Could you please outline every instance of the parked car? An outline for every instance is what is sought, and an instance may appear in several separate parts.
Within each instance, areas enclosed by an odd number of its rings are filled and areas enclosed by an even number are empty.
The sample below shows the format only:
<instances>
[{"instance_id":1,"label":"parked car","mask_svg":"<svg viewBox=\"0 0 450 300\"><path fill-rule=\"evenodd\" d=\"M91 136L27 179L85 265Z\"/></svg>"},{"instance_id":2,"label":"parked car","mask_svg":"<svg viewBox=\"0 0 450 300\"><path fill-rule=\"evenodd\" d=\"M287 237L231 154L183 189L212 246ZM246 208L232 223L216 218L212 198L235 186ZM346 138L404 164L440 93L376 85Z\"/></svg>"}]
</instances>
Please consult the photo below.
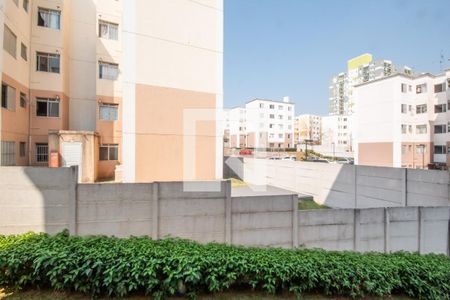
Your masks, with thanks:
<instances>
[{"instance_id":1,"label":"parked car","mask_svg":"<svg viewBox=\"0 0 450 300\"><path fill-rule=\"evenodd\" d=\"M284 156L282 160L287 160L296 161L296 157L292 156L286 156L285 158Z\"/></svg>"},{"instance_id":2,"label":"parked car","mask_svg":"<svg viewBox=\"0 0 450 300\"><path fill-rule=\"evenodd\" d=\"M269 160L279 160L282 158L278 157L270 157Z\"/></svg>"},{"instance_id":3,"label":"parked car","mask_svg":"<svg viewBox=\"0 0 450 300\"><path fill-rule=\"evenodd\" d=\"M354 163L353 159L347 158L340 158L336 160L336 163L341 164L354 164Z\"/></svg>"},{"instance_id":4,"label":"parked car","mask_svg":"<svg viewBox=\"0 0 450 300\"><path fill-rule=\"evenodd\" d=\"M241 149L239 152L240 155L252 155L252 150L248 149Z\"/></svg>"}]
</instances>

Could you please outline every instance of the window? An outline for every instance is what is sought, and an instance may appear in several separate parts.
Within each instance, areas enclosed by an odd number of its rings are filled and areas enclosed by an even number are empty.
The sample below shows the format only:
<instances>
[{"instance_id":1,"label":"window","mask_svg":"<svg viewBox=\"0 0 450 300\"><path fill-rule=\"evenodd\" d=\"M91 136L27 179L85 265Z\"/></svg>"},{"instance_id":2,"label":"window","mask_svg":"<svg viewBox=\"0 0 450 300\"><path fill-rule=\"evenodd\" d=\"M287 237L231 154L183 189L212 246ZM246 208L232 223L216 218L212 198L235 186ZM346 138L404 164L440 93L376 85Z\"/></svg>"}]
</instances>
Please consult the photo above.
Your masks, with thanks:
<instances>
[{"instance_id":1,"label":"window","mask_svg":"<svg viewBox=\"0 0 450 300\"><path fill-rule=\"evenodd\" d=\"M292 116L288 116L288 120L292 120Z\"/></svg>"},{"instance_id":2,"label":"window","mask_svg":"<svg viewBox=\"0 0 450 300\"><path fill-rule=\"evenodd\" d=\"M427 132L427 125L425 124L421 125L416 125L416 134L426 134Z\"/></svg>"},{"instance_id":3,"label":"window","mask_svg":"<svg viewBox=\"0 0 450 300\"><path fill-rule=\"evenodd\" d=\"M407 85L403 83L401 85L401 91L402 93L406 93L407 91Z\"/></svg>"},{"instance_id":4,"label":"window","mask_svg":"<svg viewBox=\"0 0 450 300\"><path fill-rule=\"evenodd\" d=\"M283 119L283 115L279 115L279 119Z\"/></svg>"},{"instance_id":5,"label":"window","mask_svg":"<svg viewBox=\"0 0 450 300\"><path fill-rule=\"evenodd\" d=\"M416 154L421 154L426 153L426 145L422 144L420 145L416 145Z\"/></svg>"},{"instance_id":6,"label":"window","mask_svg":"<svg viewBox=\"0 0 450 300\"><path fill-rule=\"evenodd\" d=\"M16 103L16 92L15 88L9 86L4 83L2 83L1 102L1 107L5 108L12 111L15 111Z\"/></svg>"},{"instance_id":7,"label":"window","mask_svg":"<svg viewBox=\"0 0 450 300\"><path fill-rule=\"evenodd\" d=\"M448 125L447 128L448 126L447 131L450 132L450 122L448 122Z\"/></svg>"},{"instance_id":8,"label":"window","mask_svg":"<svg viewBox=\"0 0 450 300\"><path fill-rule=\"evenodd\" d=\"M437 134L441 134L446 133L446 127L448 127L444 124L439 124L441 125L435 125L434 128L434 133Z\"/></svg>"},{"instance_id":9,"label":"window","mask_svg":"<svg viewBox=\"0 0 450 300\"><path fill-rule=\"evenodd\" d=\"M19 147L19 151L20 157L25 157L26 153L26 143L24 142L20 142Z\"/></svg>"},{"instance_id":10,"label":"window","mask_svg":"<svg viewBox=\"0 0 450 300\"><path fill-rule=\"evenodd\" d=\"M118 120L118 105L116 104L111 104L101 103L99 107L99 119L102 120L110 121L114 121Z\"/></svg>"},{"instance_id":11,"label":"window","mask_svg":"<svg viewBox=\"0 0 450 300\"><path fill-rule=\"evenodd\" d=\"M434 148L434 154L446 154L446 146L444 145L435 145Z\"/></svg>"},{"instance_id":12,"label":"window","mask_svg":"<svg viewBox=\"0 0 450 300\"><path fill-rule=\"evenodd\" d=\"M99 62L99 77L100 79L115 80L118 78L118 65L116 64L103 62Z\"/></svg>"},{"instance_id":13,"label":"window","mask_svg":"<svg viewBox=\"0 0 450 300\"><path fill-rule=\"evenodd\" d=\"M402 114L406 114L407 112L407 105L405 104L401 104L401 112Z\"/></svg>"},{"instance_id":14,"label":"window","mask_svg":"<svg viewBox=\"0 0 450 300\"><path fill-rule=\"evenodd\" d=\"M41 8L39 8L38 11L38 26L50 28L55 29L60 29L60 22L61 12L57 10L53 10Z\"/></svg>"},{"instance_id":15,"label":"window","mask_svg":"<svg viewBox=\"0 0 450 300\"><path fill-rule=\"evenodd\" d=\"M28 12L29 6L29 0L23 0L23 9L27 12Z\"/></svg>"},{"instance_id":16,"label":"window","mask_svg":"<svg viewBox=\"0 0 450 300\"><path fill-rule=\"evenodd\" d=\"M437 104L439 105L435 105L435 113L441 113L446 112L447 108L446 109L446 104Z\"/></svg>"},{"instance_id":17,"label":"window","mask_svg":"<svg viewBox=\"0 0 450 300\"><path fill-rule=\"evenodd\" d=\"M5 24L4 28L3 45L4 50L9 53L9 54L15 58L16 58L17 42L17 37Z\"/></svg>"},{"instance_id":18,"label":"window","mask_svg":"<svg viewBox=\"0 0 450 300\"><path fill-rule=\"evenodd\" d=\"M279 129L283 129L283 124L279 124Z\"/></svg>"},{"instance_id":19,"label":"window","mask_svg":"<svg viewBox=\"0 0 450 300\"><path fill-rule=\"evenodd\" d=\"M275 106L274 105L270 105L269 107L270 109L274 109Z\"/></svg>"},{"instance_id":20,"label":"window","mask_svg":"<svg viewBox=\"0 0 450 300\"><path fill-rule=\"evenodd\" d=\"M445 90L445 83L441 83L441 84L434 85L434 93L438 93L446 91Z\"/></svg>"},{"instance_id":21,"label":"window","mask_svg":"<svg viewBox=\"0 0 450 300\"><path fill-rule=\"evenodd\" d=\"M104 144L100 146L100 160L106 161L109 160L118 160L118 144Z\"/></svg>"},{"instance_id":22,"label":"window","mask_svg":"<svg viewBox=\"0 0 450 300\"><path fill-rule=\"evenodd\" d=\"M60 103L57 99L45 98L37 98L36 103L37 101L36 108L36 114L37 116L48 117L59 117L59 107Z\"/></svg>"},{"instance_id":23,"label":"window","mask_svg":"<svg viewBox=\"0 0 450 300\"><path fill-rule=\"evenodd\" d=\"M21 44L21 56L26 62L27 60L27 48L22 42Z\"/></svg>"},{"instance_id":24,"label":"window","mask_svg":"<svg viewBox=\"0 0 450 300\"><path fill-rule=\"evenodd\" d=\"M417 85L416 88L416 94L418 94L427 92L427 85L425 84L420 84L422 85Z\"/></svg>"},{"instance_id":25,"label":"window","mask_svg":"<svg viewBox=\"0 0 450 300\"><path fill-rule=\"evenodd\" d=\"M58 54L47 53L41 52L37 52L37 63L36 70L39 71L43 72L60 73L60 55Z\"/></svg>"},{"instance_id":26,"label":"window","mask_svg":"<svg viewBox=\"0 0 450 300\"><path fill-rule=\"evenodd\" d=\"M46 143L36 143L35 147L36 155L36 162L40 163L44 163L48 162L48 144Z\"/></svg>"},{"instance_id":27,"label":"window","mask_svg":"<svg viewBox=\"0 0 450 300\"><path fill-rule=\"evenodd\" d=\"M118 24L116 24L100 20L99 23L99 36L100 38L104 38L112 40L118 40Z\"/></svg>"},{"instance_id":28,"label":"window","mask_svg":"<svg viewBox=\"0 0 450 300\"><path fill-rule=\"evenodd\" d=\"M274 119L274 114L270 114L269 118L270 116L270 119Z\"/></svg>"},{"instance_id":29,"label":"window","mask_svg":"<svg viewBox=\"0 0 450 300\"><path fill-rule=\"evenodd\" d=\"M447 87L450 88L450 78L448 78L447 81Z\"/></svg>"},{"instance_id":30,"label":"window","mask_svg":"<svg viewBox=\"0 0 450 300\"><path fill-rule=\"evenodd\" d=\"M5 166L13 166L16 164L15 161L15 142L5 141L1 141L0 150L1 158L0 165Z\"/></svg>"},{"instance_id":31,"label":"window","mask_svg":"<svg viewBox=\"0 0 450 300\"><path fill-rule=\"evenodd\" d=\"M283 106L281 105L279 105L278 108L279 110L283 110Z\"/></svg>"},{"instance_id":32,"label":"window","mask_svg":"<svg viewBox=\"0 0 450 300\"><path fill-rule=\"evenodd\" d=\"M289 111L293 110L292 109L289 105L288 110Z\"/></svg>"},{"instance_id":33,"label":"window","mask_svg":"<svg viewBox=\"0 0 450 300\"><path fill-rule=\"evenodd\" d=\"M259 106L260 108L264 108L264 104L262 103L260 103Z\"/></svg>"},{"instance_id":34,"label":"window","mask_svg":"<svg viewBox=\"0 0 450 300\"><path fill-rule=\"evenodd\" d=\"M274 124L269 124L269 128L273 128Z\"/></svg>"},{"instance_id":35,"label":"window","mask_svg":"<svg viewBox=\"0 0 450 300\"><path fill-rule=\"evenodd\" d=\"M279 134L278 136L279 138L283 138L283 134Z\"/></svg>"},{"instance_id":36,"label":"window","mask_svg":"<svg viewBox=\"0 0 450 300\"><path fill-rule=\"evenodd\" d=\"M401 126L401 132L402 134L406 134L407 132L407 125L403 124Z\"/></svg>"},{"instance_id":37,"label":"window","mask_svg":"<svg viewBox=\"0 0 450 300\"><path fill-rule=\"evenodd\" d=\"M420 104L422 105L417 105L416 108L416 113L419 114L426 113L427 111L427 105L425 104Z\"/></svg>"},{"instance_id":38,"label":"window","mask_svg":"<svg viewBox=\"0 0 450 300\"><path fill-rule=\"evenodd\" d=\"M24 108L26 107L27 99L27 98L26 94L25 94L21 92L20 95L20 106Z\"/></svg>"}]
</instances>

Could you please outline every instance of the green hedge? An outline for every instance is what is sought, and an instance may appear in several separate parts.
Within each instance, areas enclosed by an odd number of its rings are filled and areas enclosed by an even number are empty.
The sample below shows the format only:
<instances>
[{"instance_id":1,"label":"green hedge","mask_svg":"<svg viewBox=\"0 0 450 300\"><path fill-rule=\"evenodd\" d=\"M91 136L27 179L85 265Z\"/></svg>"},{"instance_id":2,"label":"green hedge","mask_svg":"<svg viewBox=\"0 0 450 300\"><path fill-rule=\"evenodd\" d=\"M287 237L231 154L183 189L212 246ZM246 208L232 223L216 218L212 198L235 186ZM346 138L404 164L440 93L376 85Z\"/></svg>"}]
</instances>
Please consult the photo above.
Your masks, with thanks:
<instances>
[{"instance_id":1,"label":"green hedge","mask_svg":"<svg viewBox=\"0 0 450 300\"><path fill-rule=\"evenodd\" d=\"M249 248L212 244L203 245L190 241L174 239L167 239L156 241L146 238L74 237L64 232L55 236L33 233L17 236L0 236L0 287L15 288L39 288L82 292L93 296L106 295L122 297L132 293L145 293L160 298L185 290L190 297L202 292L216 292L234 288L262 290L271 293L290 291L294 293L317 292L329 295L340 295L358 297L369 295L382 296L393 294L404 294L421 299L450 299L450 259L443 255L422 255L405 253L385 254L361 254L350 252L330 252L319 250L297 250Z\"/></svg>"}]
</instances>

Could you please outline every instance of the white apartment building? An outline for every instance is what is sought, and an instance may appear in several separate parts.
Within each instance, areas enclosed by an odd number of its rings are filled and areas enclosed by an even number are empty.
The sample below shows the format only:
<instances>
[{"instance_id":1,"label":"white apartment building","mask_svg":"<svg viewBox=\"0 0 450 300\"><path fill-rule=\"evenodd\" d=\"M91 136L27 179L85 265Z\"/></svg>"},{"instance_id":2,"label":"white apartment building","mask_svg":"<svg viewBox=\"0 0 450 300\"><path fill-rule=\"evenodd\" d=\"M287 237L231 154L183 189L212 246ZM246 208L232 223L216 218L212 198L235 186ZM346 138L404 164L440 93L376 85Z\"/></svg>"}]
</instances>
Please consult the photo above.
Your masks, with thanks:
<instances>
[{"instance_id":1,"label":"white apartment building","mask_svg":"<svg viewBox=\"0 0 450 300\"><path fill-rule=\"evenodd\" d=\"M362 165L417 168L425 168L429 163L449 165L450 141L450 113L448 109L450 97L450 69L444 73L437 76L427 73L416 76L409 76L402 74L398 74L358 85L355 89L355 96L357 105L355 117L355 142L356 152L355 163Z\"/></svg>"},{"instance_id":2,"label":"white apartment building","mask_svg":"<svg viewBox=\"0 0 450 300\"><path fill-rule=\"evenodd\" d=\"M282 101L259 99L255 99L248 102L245 104L246 113L247 147L252 148L294 148L294 127L295 105L288 97L284 97Z\"/></svg>"},{"instance_id":3,"label":"white apartment building","mask_svg":"<svg viewBox=\"0 0 450 300\"><path fill-rule=\"evenodd\" d=\"M245 108L239 107L235 107L235 108L224 110L225 118L225 135L228 141L228 148L246 148L246 112Z\"/></svg>"},{"instance_id":4,"label":"white apartment building","mask_svg":"<svg viewBox=\"0 0 450 300\"><path fill-rule=\"evenodd\" d=\"M353 117L346 115L334 115L332 116L326 116L322 117L322 123L321 144L323 149L327 149L331 152L338 153L347 153L353 151Z\"/></svg>"},{"instance_id":5,"label":"white apartment building","mask_svg":"<svg viewBox=\"0 0 450 300\"><path fill-rule=\"evenodd\" d=\"M354 113L355 107L354 86L365 82L369 82L375 80L395 74L401 74L412 75L412 69L406 66L396 66L389 60L373 60L372 55L367 53L348 60L347 65L347 70L332 77L329 88L330 89L329 110L330 115L350 115Z\"/></svg>"},{"instance_id":6,"label":"white apartment building","mask_svg":"<svg viewBox=\"0 0 450 300\"><path fill-rule=\"evenodd\" d=\"M322 117L317 115L306 114L295 117L294 126L294 144L300 144L307 140L311 140L315 143L320 143L322 134L321 129Z\"/></svg>"}]
</instances>

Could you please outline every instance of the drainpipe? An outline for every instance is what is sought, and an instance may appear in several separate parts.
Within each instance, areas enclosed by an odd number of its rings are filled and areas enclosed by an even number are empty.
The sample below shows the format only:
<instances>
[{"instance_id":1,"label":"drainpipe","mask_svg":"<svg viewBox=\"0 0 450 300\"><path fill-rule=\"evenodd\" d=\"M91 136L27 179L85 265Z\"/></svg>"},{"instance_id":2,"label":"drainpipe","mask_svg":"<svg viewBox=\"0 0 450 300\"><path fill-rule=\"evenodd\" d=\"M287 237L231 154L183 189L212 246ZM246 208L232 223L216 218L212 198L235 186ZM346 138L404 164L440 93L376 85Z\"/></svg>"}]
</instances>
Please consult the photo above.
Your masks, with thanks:
<instances>
[{"instance_id":1,"label":"drainpipe","mask_svg":"<svg viewBox=\"0 0 450 300\"><path fill-rule=\"evenodd\" d=\"M31 136L31 113L32 107L31 86L31 72L32 68L30 66L29 70L28 95L28 102L29 100L28 107L29 111L28 118L29 123L28 130L28 164L30 167L32 163L32 159L31 152L32 148L31 141L32 141ZM31 16L30 24L30 28L29 35L30 33L29 45L28 50L29 48L29 61L31 66L32 53L31 48L32 32L33 18L34 14L33 7L33 2L29 2L30 9L29 9Z\"/></svg>"}]
</instances>

